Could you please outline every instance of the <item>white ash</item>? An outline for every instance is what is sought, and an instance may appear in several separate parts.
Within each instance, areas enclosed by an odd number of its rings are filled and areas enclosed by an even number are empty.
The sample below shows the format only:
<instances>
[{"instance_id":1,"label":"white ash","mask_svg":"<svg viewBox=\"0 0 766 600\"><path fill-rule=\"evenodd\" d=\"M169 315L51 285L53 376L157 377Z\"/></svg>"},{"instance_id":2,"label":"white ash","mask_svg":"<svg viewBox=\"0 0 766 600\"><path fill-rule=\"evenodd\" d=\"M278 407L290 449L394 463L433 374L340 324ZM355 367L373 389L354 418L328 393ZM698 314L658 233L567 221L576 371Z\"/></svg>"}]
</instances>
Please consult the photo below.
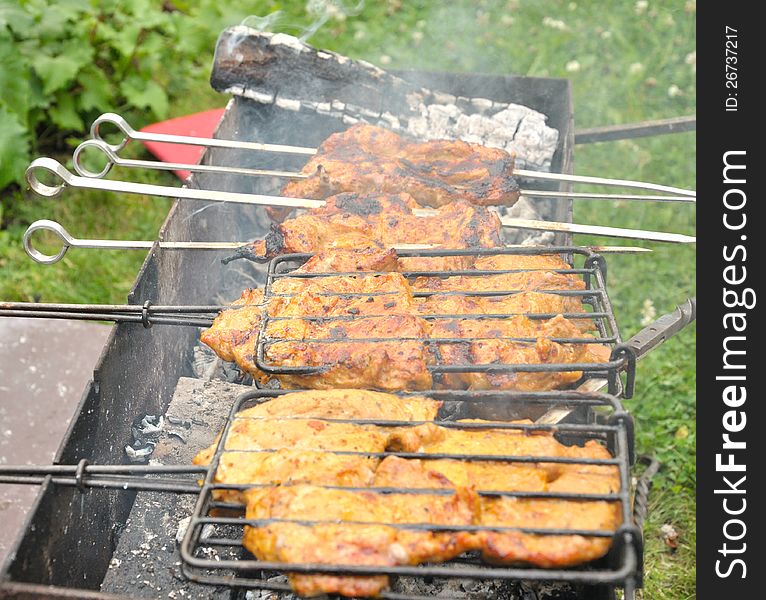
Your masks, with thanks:
<instances>
[{"instance_id":1,"label":"white ash","mask_svg":"<svg viewBox=\"0 0 766 600\"><path fill-rule=\"evenodd\" d=\"M138 424L132 427L132 431L134 438L137 441L147 438L154 439L158 438L164 426L164 418L161 414L158 418L156 415L147 415L142 418Z\"/></svg>"},{"instance_id":2,"label":"white ash","mask_svg":"<svg viewBox=\"0 0 766 600\"><path fill-rule=\"evenodd\" d=\"M186 534L191 521L191 516L179 520L178 525L178 529L175 538L176 544L180 546ZM211 524L205 524L202 529L199 539L202 542L213 537L216 528Z\"/></svg>"},{"instance_id":3,"label":"white ash","mask_svg":"<svg viewBox=\"0 0 766 600\"><path fill-rule=\"evenodd\" d=\"M131 463L143 464L147 462L154 450L154 444L150 442L145 446L137 449L130 445L126 445L124 448L125 453Z\"/></svg>"},{"instance_id":4,"label":"white ash","mask_svg":"<svg viewBox=\"0 0 766 600\"><path fill-rule=\"evenodd\" d=\"M297 113L301 108L301 102L296 100L287 98L283 98L277 95L274 102L278 107L283 109L292 111Z\"/></svg>"},{"instance_id":5,"label":"white ash","mask_svg":"<svg viewBox=\"0 0 766 600\"><path fill-rule=\"evenodd\" d=\"M558 131L546 125L546 116L519 104L500 105L487 99L475 98L470 100L472 108L481 107L481 112L468 114L453 103L418 104L412 108L420 116L408 117L387 112L380 114L376 111L337 100L327 103L292 98L235 87L226 91L247 97L264 104L274 104L280 108L294 112L303 109L336 118L348 125L366 121L423 140L456 139L505 150L515 156L517 168L549 171L558 142ZM493 114L483 114L498 106L502 108Z\"/></svg>"},{"instance_id":6,"label":"white ash","mask_svg":"<svg viewBox=\"0 0 766 600\"><path fill-rule=\"evenodd\" d=\"M291 48L299 52L301 52L308 47L296 37L282 33L276 33L272 35L271 45L276 45L280 44Z\"/></svg>"},{"instance_id":7,"label":"white ash","mask_svg":"<svg viewBox=\"0 0 766 600\"><path fill-rule=\"evenodd\" d=\"M300 600L300 597L291 592L266 589L255 589L251 590L247 590L244 596L245 600ZM288 581L286 575L278 575L267 578L264 580L273 584L287 585Z\"/></svg>"},{"instance_id":8,"label":"white ash","mask_svg":"<svg viewBox=\"0 0 766 600\"><path fill-rule=\"evenodd\" d=\"M405 131L415 137L426 140L443 139L458 139L491 147L503 149L516 156L516 167L521 168L529 168L548 171L558 143L558 131L546 125L546 117L538 112L518 104L510 104L492 115L477 113L466 114L455 103L421 105L419 108L420 116L408 120ZM475 107L482 107L482 113L497 105L486 99L474 98L470 103Z\"/></svg>"}]
</instances>

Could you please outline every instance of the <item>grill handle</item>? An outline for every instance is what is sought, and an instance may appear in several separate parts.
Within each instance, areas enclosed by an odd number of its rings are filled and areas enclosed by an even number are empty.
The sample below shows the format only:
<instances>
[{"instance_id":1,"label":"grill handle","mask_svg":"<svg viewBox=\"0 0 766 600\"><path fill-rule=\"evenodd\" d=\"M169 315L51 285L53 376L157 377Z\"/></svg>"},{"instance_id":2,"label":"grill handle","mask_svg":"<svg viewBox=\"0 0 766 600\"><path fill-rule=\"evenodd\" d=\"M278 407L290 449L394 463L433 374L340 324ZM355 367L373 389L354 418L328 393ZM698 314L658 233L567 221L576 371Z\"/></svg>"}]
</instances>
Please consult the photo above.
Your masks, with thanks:
<instances>
[{"instance_id":1,"label":"grill handle","mask_svg":"<svg viewBox=\"0 0 766 600\"><path fill-rule=\"evenodd\" d=\"M696 297L692 297L677 306L675 310L662 316L630 338L625 344L633 350L636 359L640 359L649 352L679 332L690 323L696 320Z\"/></svg>"},{"instance_id":2,"label":"grill handle","mask_svg":"<svg viewBox=\"0 0 766 600\"><path fill-rule=\"evenodd\" d=\"M618 345L613 350L609 360L616 360L622 358L625 362L626 379L624 393L624 398L631 398L634 394L636 362L652 350L680 331L687 325L696 319L696 297L692 297L676 307L674 311L662 316L623 343ZM614 393L614 382L610 382L610 393Z\"/></svg>"}]
</instances>

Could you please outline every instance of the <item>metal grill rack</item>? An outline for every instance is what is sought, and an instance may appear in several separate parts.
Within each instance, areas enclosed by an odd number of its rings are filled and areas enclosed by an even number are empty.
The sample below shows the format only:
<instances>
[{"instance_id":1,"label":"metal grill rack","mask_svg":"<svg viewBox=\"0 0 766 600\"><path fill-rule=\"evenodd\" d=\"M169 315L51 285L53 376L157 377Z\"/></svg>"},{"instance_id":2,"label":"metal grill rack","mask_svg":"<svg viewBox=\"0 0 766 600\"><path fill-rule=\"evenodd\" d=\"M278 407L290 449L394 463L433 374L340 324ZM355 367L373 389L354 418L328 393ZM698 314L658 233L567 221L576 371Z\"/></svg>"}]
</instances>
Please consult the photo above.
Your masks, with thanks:
<instances>
[{"instance_id":1,"label":"metal grill rack","mask_svg":"<svg viewBox=\"0 0 766 600\"><path fill-rule=\"evenodd\" d=\"M509 490L479 490L480 495L586 502L604 501L620 505L620 525L613 530L477 526L462 527L425 524L365 523L410 530L447 531L458 529L510 531L546 536L582 536L613 539L606 557L580 567L547 569L488 565L473 555L464 555L446 563L415 566L365 566L346 564L307 564L256 560L243 547L244 526L263 526L278 521L314 526L323 522L286 519L246 520L242 505L219 499L216 492L247 489L260 486L215 483L214 478L219 462L225 452L225 442L239 411L286 393L278 390L256 390L244 394L235 402L205 478L192 518L181 546L184 576L198 583L253 588L289 592L290 588L286 582L273 580L279 571L357 575L384 575L413 578L454 578L564 582L622 587L629 599L640 580L642 555L641 534L634 522L630 494L630 467L634 460L632 420L616 398L605 394L569 392L478 392L436 391L427 395L443 402L441 413L451 414L450 404L475 405L497 404L521 407L528 405L586 407L591 417L589 422L551 426L527 422L489 421L482 423L459 423L451 416L437 417L436 422L443 427L520 430L526 433L551 432L564 444L581 444L588 440L596 440L605 445L614 458L606 459L519 455L485 455L384 452L365 455L429 459L449 458L466 461L498 461L516 463L560 463L615 466L619 472L620 490L606 494L585 493L525 492ZM451 494L449 489L391 488L357 488L374 493ZM346 422L391 427L414 426L419 422L364 420L342 420ZM399 600L421 598L425 596L397 592L395 582L391 591L383 592L380 597Z\"/></svg>"},{"instance_id":2,"label":"metal grill rack","mask_svg":"<svg viewBox=\"0 0 766 600\"><path fill-rule=\"evenodd\" d=\"M583 267L567 269L457 270L400 271L409 281L417 277L469 277L484 282L488 276L539 270L583 277L585 290L537 289L529 291L581 298L585 312L562 314L566 318L591 320L599 334L595 337L549 338L554 342L565 344L604 344L612 347L612 354L608 362L598 363L499 364L439 364L439 353L435 350L436 362L428 366L436 384L446 373L516 373L583 372L583 378L597 378L609 381L609 393L620 394L621 384L618 375L623 368L633 366L622 350L618 327L606 288L606 262L602 256L582 247L554 246L550 247L510 247L494 249L436 250L401 250L396 253L401 258L525 256L562 255L571 266L576 257L583 262ZM524 345L533 345L537 338L518 338L498 337L488 338L444 337L423 339L398 337L380 338L332 338L293 340L268 336L269 324L281 319L295 319L319 321L331 328L332 323L350 320L353 316L282 317L269 315L265 309L263 316L255 357L257 367L264 372L274 375L314 375L322 373L328 367L320 365L280 365L269 360L268 349L272 344L288 341L299 341L305 344L361 343L370 344L403 341L421 341L429 348L437 350L439 345L468 343L483 339L503 340ZM302 278L315 281L325 277L379 275L385 273L372 271L297 273L293 270L310 258L311 254L286 254L273 259L269 264L264 296L265 306L279 296L288 297L292 295L274 292L274 283L285 278ZM504 319L521 315L533 320L551 319L557 315L550 313L493 314L420 314L424 320L452 319L457 320ZM436 295L472 297L499 297L515 294L526 290L414 291L413 297L420 298ZM337 297L355 296L351 294L326 292ZM359 319L386 315L361 315ZM632 371L627 376L632 381ZM360 297L375 295L366 293Z\"/></svg>"}]
</instances>

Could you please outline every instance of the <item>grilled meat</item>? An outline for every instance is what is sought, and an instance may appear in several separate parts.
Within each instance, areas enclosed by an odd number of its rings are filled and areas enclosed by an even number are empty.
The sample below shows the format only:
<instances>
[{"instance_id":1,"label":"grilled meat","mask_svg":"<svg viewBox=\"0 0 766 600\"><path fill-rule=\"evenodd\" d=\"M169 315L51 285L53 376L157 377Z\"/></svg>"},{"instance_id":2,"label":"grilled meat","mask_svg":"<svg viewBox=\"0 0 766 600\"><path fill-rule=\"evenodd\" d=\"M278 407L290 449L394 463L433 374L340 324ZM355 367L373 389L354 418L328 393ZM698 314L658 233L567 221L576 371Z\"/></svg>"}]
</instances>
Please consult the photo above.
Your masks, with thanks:
<instances>
[{"instance_id":1,"label":"grilled meat","mask_svg":"<svg viewBox=\"0 0 766 600\"><path fill-rule=\"evenodd\" d=\"M426 142L416 142L401 137L383 128L360 123L343 132L334 134L324 141L302 171L308 178L291 182L284 187L282 193L287 197L322 199L343 192L365 193L370 191L394 194L404 192L411 194L421 205L439 207L458 200L478 205L512 205L518 200L520 189L513 177L514 159L507 152L461 141L442 140Z\"/></svg>"},{"instance_id":2,"label":"grilled meat","mask_svg":"<svg viewBox=\"0 0 766 600\"><path fill-rule=\"evenodd\" d=\"M214 326L202 332L200 336L201 341L215 350L221 359L231 362L235 361L234 351L236 347L245 344L251 339L254 345L260 326L262 309L263 291L256 289L246 289L236 301L232 302L230 309L224 310L216 317Z\"/></svg>"},{"instance_id":3,"label":"grilled meat","mask_svg":"<svg viewBox=\"0 0 766 600\"><path fill-rule=\"evenodd\" d=\"M270 317L265 332L264 361L280 367L307 367L314 372L278 374L282 386L326 389L334 387L369 387L391 391L434 388L430 367L437 365L469 365L602 362L608 359L608 348L593 344L555 342L556 338L586 339L593 324L589 319L566 319L555 314L584 312L577 297L535 292L496 296L471 296L472 291L535 288L578 291L585 286L578 277L545 269L565 270L566 264L557 257L520 257L520 267L534 266L537 270L476 277L417 278L412 286L400 272L385 272L376 276L285 277L272 284L275 295L265 309ZM547 373L501 372L448 373L436 384L453 388L543 390L564 387L580 379L582 372L559 370ZM256 346L249 323L224 313L201 338L223 357L232 356L242 369L262 380L254 358ZM511 318L468 318L472 315L517 314ZM475 261L483 270L492 266L487 258ZM529 318L518 314L526 312L541 313L545 318ZM499 265L509 271L516 265L510 259ZM439 341L447 338L484 338L465 341ZM423 297L413 297L414 290L431 293ZM246 331L225 331L242 325ZM441 319L440 315L457 315Z\"/></svg>"},{"instance_id":4,"label":"grilled meat","mask_svg":"<svg viewBox=\"0 0 766 600\"><path fill-rule=\"evenodd\" d=\"M412 427L387 428L386 450L469 456L540 456L538 463L461 459L406 459L393 455L368 463L361 479L368 479L360 485L356 470L339 475L335 484L326 483L315 470L306 475L282 471L258 473L259 483L270 477L283 485L249 490L243 493L247 504L246 518L260 521L245 528L244 546L261 560L332 565L392 566L444 561L466 551L480 551L485 560L503 564L523 563L541 567L569 567L599 558L609 549L610 537L521 532L513 529L564 529L614 531L620 522L620 508L615 502L553 498L521 498L506 494L516 492L567 493L613 493L621 488L616 467L574 463L551 463L551 458L609 459L610 453L594 440L581 447L562 445L547 432L495 427L496 423L469 419L444 428L432 422ZM298 594L306 596L337 593L352 596L375 596L389 584L387 576L304 573L288 573L290 584ZM317 464L316 457L309 454L302 464L297 451L294 465L311 469ZM385 495L376 490L338 489L345 486L401 489ZM453 490L450 495L411 492L431 489ZM469 530L468 526L507 528L499 530ZM344 391L351 397L358 392ZM245 484L244 475L236 480Z\"/></svg>"},{"instance_id":5,"label":"grilled meat","mask_svg":"<svg viewBox=\"0 0 766 600\"><path fill-rule=\"evenodd\" d=\"M417 277L412 283L413 290L431 292L479 291L512 293L518 291L577 291L585 289L585 285L581 278L561 271L571 270L570 266L557 255L540 255L530 256L511 254L507 255L494 255L477 258L472 265L472 269L478 271L518 271L502 273L466 276L462 275L446 277Z\"/></svg>"},{"instance_id":6,"label":"grilled meat","mask_svg":"<svg viewBox=\"0 0 766 600\"><path fill-rule=\"evenodd\" d=\"M434 420L442 402L419 396L403 397L375 391L347 389L325 391L315 390L283 394L237 413L243 417L286 417L344 419L373 419L397 421L427 421Z\"/></svg>"},{"instance_id":7,"label":"grilled meat","mask_svg":"<svg viewBox=\"0 0 766 600\"><path fill-rule=\"evenodd\" d=\"M558 342L553 339L584 339L592 336L583 332L578 325L560 315L548 320L532 320L522 315L504 319L446 319L433 322L430 334L432 339L447 338L477 338L467 342L454 341L437 343L441 365L533 365L607 362L610 354L609 347L598 344ZM478 372L450 373L443 375L445 384L450 388L489 389L510 389L527 391L560 389L578 381L582 375L582 371L569 371L558 369L546 372Z\"/></svg>"},{"instance_id":8,"label":"grilled meat","mask_svg":"<svg viewBox=\"0 0 766 600\"><path fill-rule=\"evenodd\" d=\"M276 339L285 340L266 344L265 360L280 367L313 367L316 372L312 374L281 374L277 377L285 388L308 387L317 389L348 388L371 388L389 391L432 389L433 381L427 366L435 361L428 347L428 327L424 320L412 315L392 315L384 317L337 322L330 327L298 319L270 322L269 331Z\"/></svg>"},{"instance_id":9,"label":"grilled meat","mask_svg":"<svg viewBox=\"0 0 766 600\"><path fill-rule=\"evenodd\" d=\"M404 421L429 421L435 419L440 403L423 397L404 398L382 393L363 390L329 390L284 394L238 413L228 433L214 479L215 483L260 485L305 483L353 487L368 486L380 459L357 454L337 454L327 451L360 452L384 452L392 432L383 427L335 422L349 419ZM214 443L194 457L193 464L209 465L220 441L220 435ZM244 501L239 490L216 490L216 497L221 500ZM410 443L416 448L419 438L413 437Z\"/></svg>"},{"instance_id":10,"label":"grilled meat","mask_svg":"<svg viewBox=\"0 0 766 600\"><path fill-rule=\"evenodd\" d=\"M247 492L247 519L264 519L264 525L245 527L244 544L258 559L291 563L318 563L328 565L392 566L444 561L459 555L470 547L472 534L459 530L459 525L472 525L476 512L476 495L463 488L450 495L408 494L381 494L373 492L340 490L304 485L277 487ZM388 584L388 576L351 576L347 575L288 573L290 584L301 597L337 593L347 596L377 596ZM458 531L435 531L394 527L389 524L411 524L454 525ZM323 521L312 526L291 522L269 522L268 519ZM352 520L359 524L344 523Z\"/></svg>"},{"instance_id":11,"label":"grilled meat","mask_svg":"<svg viewBox=\"0 0 766 600\"><path fill-rule=\"evenodd\" d=\"M397 486L417 488L465 488L487 492L507 491L604 494L620 491L620 482L617 467L573 463L509 463L497 461L426 460L407 460L389 455L378 465L373 486ZM489 494L480 496L476 525L537 529L572 529L614 532L621 519L619 504L608 501L587 501L552 498L523 498ZM521 430L488 428L480 429L436 428L427 431L419 451L428 454L444 454L560 457L584 459L607 459L612 457L604 447L591 439L583 447L562 445L549 434L538 431L528 434ZM534 534L511 531L482 531L475 536L473 549L481 551L486 561L498 563L525 563L548 568L571 566L599 558L608 550L611 540L607 537ZM473 424L490 424L479 420L466 420L458 423Z\"/></svg>"},{"instance_id":12,"label":"grilled meat","mask_svg":"<svg viewBox=\"0 0 766 600\"><path fill-rule=\"evenodd\" d=\"M395 194L375 193L343 193L327 198L327 205L273 226L266 238L242 247L232 259L243 258L260 261L285 253L312 253L327 249L345 249L384 248L404 244L428 244L449 249L482 247L491 248L502 244L500 220L494 212L460 201L454 201L440 208L436 216L418 217L412 211L420 207L409 194L403 192Z\"/></svg>"}]
</instances>

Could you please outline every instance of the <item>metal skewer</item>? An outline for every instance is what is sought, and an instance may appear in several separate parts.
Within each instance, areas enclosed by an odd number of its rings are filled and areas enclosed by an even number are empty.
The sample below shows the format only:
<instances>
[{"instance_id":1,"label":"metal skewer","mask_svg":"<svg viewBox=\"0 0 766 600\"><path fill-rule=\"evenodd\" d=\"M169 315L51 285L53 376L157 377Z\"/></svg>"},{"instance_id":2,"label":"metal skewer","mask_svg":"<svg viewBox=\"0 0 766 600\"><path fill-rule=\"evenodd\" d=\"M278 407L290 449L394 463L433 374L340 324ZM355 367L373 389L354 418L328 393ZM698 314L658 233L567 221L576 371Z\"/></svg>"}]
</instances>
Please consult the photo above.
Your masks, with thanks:
<instances>
[{"instance_id":1,"label":"metal skewer","mask_svg":"<svg viewBox=\"0 0 766 600\"><path fill-rule=\"evenodd\" d=\"M267 176L298 179L309 177L307 175L290 171L273 170L197 164L173 163L169 162L148 160L126 159L119 156L110 145L101 140L92 139L85 141L78 145L73 154L73 163L75 171L82 176L92 178L103 178L111 171L112 167L117 166L131 168L143 168L168 171L181 170L195 172L208 172L252 176ZM89 148L98 150L106 158L106 164L100 172L90 171L82 162L82 152Z\"/></svg>"},{"instance_id":2,"label":"metal skewer","mask_svg":"<svg viewBox=\"0 0 766 600\"><path fill-rule=\"evenodd\" d=\"M325 205L324 201L319 200L185 188L98 179L74 175L56 160L49 158L38 158L33 161L26 170L26 178L31 188L38 194L48 197L58 196L66 186L133 194L150 195L171 198L202 200L212 202L228 202L254 205L284 206L296 208L318 208ZM525 220L504 217L500 220L505 227L595 235L627 239L634 239L676 243L695 243L696 238L679 234L656 232L548 221ZM48 185L41 182L37 175L38 170L54 175L62 182L55 185ZM417 209L412 213L420 217L431 217L439 213L429 209Z\"/></svg>"},{"instance_id":3,"label":"metal skewer","mask_svg":"<svg viewBox=\"0 0 766 600\"><path fill-rule=\"evenodd\" d=\"M48 477L54 484L97 488L199 494L200 486L195 480L169 477L174 475L203 474L207 472L207 467L190 465L142 465L138 466L124 465L91 465L83 460L77 465L6 465L0 468L0 484L43 484Z\"/></svg>"},{"instance_id":4,"label":"metal skewer","mask_svg":"<svg viewBox=\"0 0 766 600\"><path fill-rule=\"evenodd\" d=\"M208 201L213 202L230 202L244 204L270 206L281 206L297 208L318 208L324 205L324 201L242 193L172 187L148 184L98 179L74 175L55 159L43 157L32 161L26 171L26 179L32 189L40 195L48 197L58 196L66 186L123 193ZM39 170L54 175L63 183L48 185L41 182L35 173Z\"/></svg>"},{"instance_id":5,"label":"metal skewer","mask_svg":"<svg viewBox=\"0 0 766 600\"><path fill-rule=\"evenodd\" d=\"M23 236L23 243L26 253L36 262L43 264L54 264L62 259L70 247L79 248L114 250L151 249L156 243L159 248L171 250L230 250L239 248L250 242L176 242L162 241L81 239L73 237L60 223L50 220L38 220L29 226ZM57 236L63 245L58 253L51 255L45 254L36 249L31 241L34 233L41 230L51 232ZM652 252L649 248L624 246L590 246L591 251L601 253L633 253ZM433 245L402 244L394 246L394 249L431 249Z\"/></svg>"},{"instance_id":6,"label":"metal skewer","mask_svg":"<svg viewBox=\"0 0 766 600\"><path fill-rule=\"evenodd\" d=\"M316 153L316 149L296 146L225 140L210 138L204 138L137 131L130 126L124 118L114 113L104 113L93 122L90 132L93 139L102 140L115 152L120 151L130 140L159 142L198 146L249 150L307 155L312 155ZM101 137L100 128L105 122L114 125L124 136L118 144L109 144Z\"/></svg>"},{"instance_id":7,"label":"metal skewer","mask_svg":"<svg viewBox=\"0 0 766 600\"><path fill-rule=\"evenodd\" d=\"M244 243L234 242L179 242L124 240L79 239L71 236L65 228L57 222L49 220L38 220L30 225L23 235L23 243L26 253L35 261L42 264L54 264L62 259L70 247L97 249L151 249L155 243L162 249L229 250L241 247ZM58 253L54 255L48 255L41 252L34 247L32 241L32 234L41 230L52 232L61 240L62 246Z\"/></svg>"},{"instance_id":8,"label":"metal skewer","mask_svg":"<svg viewBox=\"0 0 766 600\"><path fill-rule=\"evenodd\" d=\"M649 241L675 243L696 243L696 237L680 234L603 226L556 222L500 217L501 222L504 227L511 228L552 231L629 239L639 239Z\"/></svg>"},{"instance_id":9,"label":"metal skewer","mask_svg":"<svg viewBox=\"0 0 766 600\"><path fill-rule=\"evenodd\" d=\"M312 156L318 151L314 148L216 139L141 132L134 129L121 116L114 113L105 113L95 120L90 131L92 138L106 143L114 152L118 152L131 140L160 142L208 147L226 148L296 154ZM635 181L599 177L549 173L519 169L514 169L514 175L524 178L551 181L559 181L631 188L672 194L696 198L696 191L669 186ZM101 137L101 126L107 123L114 125L124 136L118 144L109 144Z\"/></svg>"},{"instance_id":10,"label":"metal skewer","mask_svg":"<svg viewBox=\"0 0 766 600\"><path fill-rule=\"evenodd\" d=\"M152 160L125 159L119 156L109 144L99 139L89 139L78 145L73 154L73 163L75 171L81 176L102 179L116 166L130 168L141 168L159 170L180 170L194 172L232 174L250 176L267 176L296 179L305 179L309 175L299 172L197 164L175 163ZM546 197L618 201L620 200L637 201L695 203L697 198L677 195L648 195L577 192L564 192L552 190L533 190L521 190L521 194L527 197L548 198ZM83 164L83 152L88 149L94 149L101 153L106 165L100 171L92 171Z\"/></svg>"}]
</instances>

